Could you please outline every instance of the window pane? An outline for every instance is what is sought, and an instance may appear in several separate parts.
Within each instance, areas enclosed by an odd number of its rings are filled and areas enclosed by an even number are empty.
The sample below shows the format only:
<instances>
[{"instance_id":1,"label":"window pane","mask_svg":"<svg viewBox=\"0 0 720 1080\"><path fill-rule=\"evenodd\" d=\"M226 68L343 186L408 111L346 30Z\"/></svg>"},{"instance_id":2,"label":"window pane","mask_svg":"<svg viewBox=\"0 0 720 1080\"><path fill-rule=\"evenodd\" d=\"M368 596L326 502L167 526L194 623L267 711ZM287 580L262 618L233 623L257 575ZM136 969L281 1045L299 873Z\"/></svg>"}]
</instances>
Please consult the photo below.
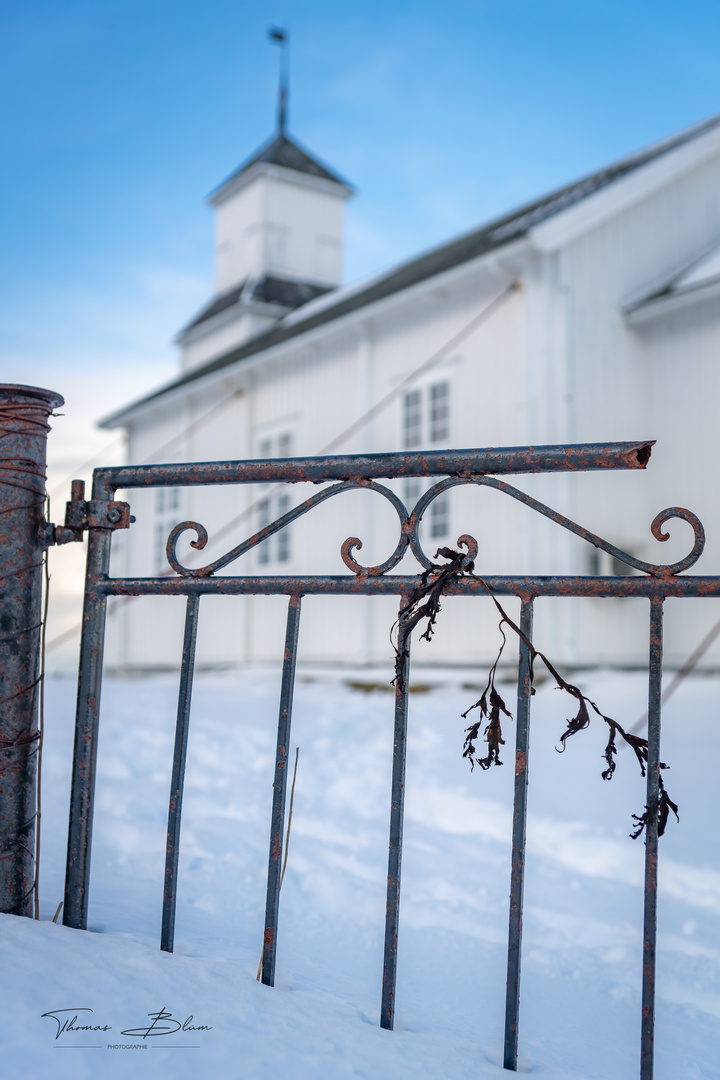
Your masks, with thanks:
<instances>
[{"instance_id":1,"label":"window pane","mask_svg":"<svg viewBox=\"0 0 720 1080\"><path fill-rule=\"evenodd\" d=\"M404 482L404 500L407 507L411 513L415 505L423 493L423 485L422 480L418 477L408 477Z\"/></svg>"},{"instance_id":2,"label":"window pane","mask_svg":"<svg viewBox=\"0 0 720 1080\"><path fill-rule=\"evenodd\" d=\"M601 551L594 547L589 550L587 557L587 573L591 576L595 577L600 576L602 571L601 566Z\"/></svg>"},{"instance_id":3,"label":"window pane","mask_svg":"<svg viewBox=\"0 0 720 1080\"><path fill-rule=\"evenodd\" d=\"M450 388L447 382L435 384L430 387L429 419L430 435L430 442L442 442L447 440L450 434L449 413L449 402Z\"/></svg>"},{"instance_id":4,"label":"window pane","mask_svg":"<svg viewBox=\"0 0 720 1080\"><path fill-rule=\"evenodd\" d=\"M259 502L257 507L258 521L258 532L269 524L271 520L270 511L270 500L264 499ZM261 564L267 564L270 560L270 543L268 539L260 542L257 551L258 562Z\"/></svg>"},{"instance_id":5,"label":"window pane","mask_svg":"<svg viewBox=\"0 0 720 1080\"><path fill-rule=\"evenodd\" d=\"M279 562L287 562L290 558L290 536L289 527L285 527L277 536L277 558ZM289 495L280 495L277 500L278 517L284 516L290 509L290 499Z\"/></svg>"},{"instance_id":6,"label":"window pane","mask_svg":"<svg viewBox=\"0 0 720 1080\"><path fill-rule=\"evenodd\" d=\"M450 530L449 513L449 492L444 492L430 504L430 535L432 539L439 539L447 536Z\"/></svg>"},{"instance_id":7,"label":"window pane","mask_svg":"<svg viewBox=\"0 0 720 1080\"><path fill-rule=\"evenodd\" d=\"M611 556L610 565L611 563L611 576L622 576L633 575L635 572L634 568L624 562L617 557Z\"/></svg>"},{"instance_id":8,"label":"window pane","mask_svg":"<svg viewBox=\"0 0 720 1080\"><path fill-rule=\"evenodd\" d=\"M267 223L266 228L266 250L268 262L273 270L282 270L287 269L286 264L286 252L287 228L279 224L271 223Z\"/></svg>"},{"instance_id":9,"label":"window pane","mask_svg":"<svg viewBox=\"0 0 720 1080\"><path fill-rule=\"evenodd\" d=\"M272 457L272 446L271 439L267 438L263 438L258 443L258 457L261 459L268 459Z\"/></svg>"},{"instance_id":10,"label":"window pane","mask_svg":"<svg viewBox=\"0 0 720 1080\"><path fill-rule=\"evenodd\" d=\"M270 499L263 499L257 503L258 523L258 529L261 529L267 526L271 522L270 509Z\"/></svg>"},{"instance_id":11,"label":"window pane","mask_svg":"<svg viewBox=\"0 0 720 1080\"><path fill-rule=\"evenodd\" d=\"M417 447L421 444L422 438L421 407L421 390L412 390L404 395L403 402L403 445L407 448Z\"/></svg>"},{"instance_id":12,"label":"window pane","mask_svg":"<svg viewBox=\"0 0 720 1080\"><path fill-rule=\"evenodd\" d=\"M292 437L290 433L283 433L278 437L277 444L277 456L282 458L285 457L290 457L292 454Z\"/></svg>"},{"instance_id":13,"label":"window pane","mask_svg":"<svg viewBox=\"0 0 720 1080\"><path fill-rule=\"evenodd\" d=\"M167 568L166 545L168 531L162 523L157 523L155 533L155 572L159 575Z\"/></svg>"}]
</instances>

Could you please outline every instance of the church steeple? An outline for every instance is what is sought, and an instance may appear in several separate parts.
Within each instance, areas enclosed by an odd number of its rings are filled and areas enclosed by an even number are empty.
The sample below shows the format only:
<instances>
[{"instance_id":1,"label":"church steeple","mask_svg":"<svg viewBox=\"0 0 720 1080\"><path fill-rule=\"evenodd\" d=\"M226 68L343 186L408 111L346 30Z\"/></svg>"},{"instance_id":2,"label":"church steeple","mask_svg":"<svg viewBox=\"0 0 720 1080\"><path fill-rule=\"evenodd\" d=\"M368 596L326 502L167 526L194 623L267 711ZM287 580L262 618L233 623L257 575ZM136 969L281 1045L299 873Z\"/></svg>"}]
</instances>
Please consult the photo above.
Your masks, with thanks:
<instances>
[{"instance_id":1,"label":"church steeple","mask_svg":"<svg viewBox=\"0 0 720 1080\"><path fill-rule=\"evenodd\" d=\"M281 47L277 110L277 127L272 137L207 198L215 212L215 296L179 335L184 369L204 363L220 349L234 347L253 336L267 330L293 310L342 284L344 203L355 191L349 184L290 137L287 130L288 108L288 32L277 27L268 31L271 40Z\"/></svg>"},{"instance_id":2,"label":"church steeple","mask_svg":"<svg viewBox=\"0 0 720 1080\"><path fill-rule=\"evenodd\" d=\"M276 133L208 197L216 212L216 290L221 295L246 283L270 277L325 289L336 287L342 282L343 205L354 190L350 185L291 138L287 132L289 35L285 29L271 28L268 32L271 41L281 46L280 59Z\"/></svg>"},{"instance_id":3,"label":"church steeple","mask_svg":"<svg viewBox=\"0 0 720 1080\"><path fill-rule=\"evenodd\" d=\"M272 27L268 32L271 40L281 47L277 109L277 127L272 137L207 198L215 212L215 296L179 335L183 369L192 368L268 329L295 309L342 284L344 203L355 191L346 181L307 151L288 135L288 31Z\"/></svg>"},{"instance_id":4,"label":"church steeple","mask_svg":"<svg viewBox=\"0 0 720 1080\"><path fill-rule=\"evenodd\" d=\"M289 34L287 30L281 28L273 27L268 30L269 39L280 46L280 59L278 93L277 127L279 136L286 133L289 89Z\"/></svg>"}]
</instances>

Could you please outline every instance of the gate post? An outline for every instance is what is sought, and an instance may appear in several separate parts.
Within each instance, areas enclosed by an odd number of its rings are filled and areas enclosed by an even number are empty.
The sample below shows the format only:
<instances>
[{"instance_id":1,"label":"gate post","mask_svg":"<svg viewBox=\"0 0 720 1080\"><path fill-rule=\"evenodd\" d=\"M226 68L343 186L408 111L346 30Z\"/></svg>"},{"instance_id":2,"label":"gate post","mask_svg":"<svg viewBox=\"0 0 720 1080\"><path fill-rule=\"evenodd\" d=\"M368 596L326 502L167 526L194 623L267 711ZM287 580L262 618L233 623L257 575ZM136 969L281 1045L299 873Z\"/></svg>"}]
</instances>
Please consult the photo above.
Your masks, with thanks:
<instances>
[{"instance_id":1,"label":"gate post","mask_svg":"<svg viewBox=\"0 0 720 1080\"><path fill-rule=\"evenodd\" d=\"M20 385L0 385L0 912L32 917L33 905L38 727L37 717L44 538L41 531L44 514L48 418L53 409L63 404L63 398L53 391Z\"/></svg>"}]
</instances>

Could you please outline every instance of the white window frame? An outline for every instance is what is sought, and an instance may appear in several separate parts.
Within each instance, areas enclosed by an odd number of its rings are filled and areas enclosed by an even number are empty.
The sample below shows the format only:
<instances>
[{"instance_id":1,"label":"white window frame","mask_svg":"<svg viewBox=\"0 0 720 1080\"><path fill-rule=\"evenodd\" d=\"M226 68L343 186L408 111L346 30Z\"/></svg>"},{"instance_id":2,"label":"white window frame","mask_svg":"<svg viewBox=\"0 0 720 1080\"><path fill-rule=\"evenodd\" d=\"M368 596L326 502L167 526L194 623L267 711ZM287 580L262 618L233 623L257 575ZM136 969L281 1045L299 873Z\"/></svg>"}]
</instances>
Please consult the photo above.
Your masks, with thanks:
<instances>
[{"instance_id":1,"label":"white window frame","mask_svg":"<svg viewBox=\"0 0 720 1080\"><path fill-rule=\"evenodd\" d=\"M293 452L294 434L291 428L285 426L256 437L256 457L262 460L271 460L292 457ZM261 541L256 550L257 565L266 566L275 563L289 563L292 558L292 540L291 527L286 527L278 533ZM292 501L289 492L273 491L271 485L264 485L262 489L264 493L257 504L257 532L285 514L292 508Z\"/></svg>"},{"instance_id":2,"label":"white window frame","mask_svg":"<svg viewBox=\"0 0 720 1080\"><path fill-rule=\"evenodd\" d=\"M438 375L404 391L401 401L401 449L424 449L447 445L451 439L452 421L452 380L446 375Z\"/></svg>"},{"instance_id":3,"label":"white window frame","mask_svg":"<svg viewBox=\"0 0 720 1080\"><path fill-rule=\"evenodd\" d=\"M154 548L155 576L160 576L169 570L166 551L167 538L171 530L182 518L183 491L179 486L155 489L154 526Z\"/></svg>"},{"instance_id":4,"label":"white window frame","mask_svg":"<svg viewBox=\"0 0 720 1080\"><path fill-rule=\"evenodd\" d=\"M444 491L431 503L423 520L425 524L426 535L432 540L446 539L451 533L451 514L450 491ZM425 491L436 481L436 477L428 481L420 477L407 477L403 483L402 496L407 509L411 512Z\"/></svg>"}]
</instances>

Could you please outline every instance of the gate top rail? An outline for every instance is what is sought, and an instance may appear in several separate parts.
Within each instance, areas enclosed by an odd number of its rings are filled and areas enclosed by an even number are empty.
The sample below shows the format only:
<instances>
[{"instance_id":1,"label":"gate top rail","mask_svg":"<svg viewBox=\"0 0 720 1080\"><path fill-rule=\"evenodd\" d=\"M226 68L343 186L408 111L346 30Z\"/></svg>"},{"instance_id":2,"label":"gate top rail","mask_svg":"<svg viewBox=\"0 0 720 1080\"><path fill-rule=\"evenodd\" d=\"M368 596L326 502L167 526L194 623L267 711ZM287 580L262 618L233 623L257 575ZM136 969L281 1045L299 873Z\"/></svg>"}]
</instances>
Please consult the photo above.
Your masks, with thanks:
<instances>
[{"instance_id":1,"label":"gate top rail","mask_svg":"<svg viewBox=\"0 0 720 1080\"><path fill-rule=\"evenodd\" d=\"M645 469L655 440L646 441L474 449L421 452L415 451L375 454L195 463L187 465L165 464L101 468L94 471L93 498L109 500L117 489L159 486L198 486L222 483L312 482L317 483L333 480L352 480L359 482L382 478L421 476L470 477L489 474Z\"/></svg>"}]
</instances>

